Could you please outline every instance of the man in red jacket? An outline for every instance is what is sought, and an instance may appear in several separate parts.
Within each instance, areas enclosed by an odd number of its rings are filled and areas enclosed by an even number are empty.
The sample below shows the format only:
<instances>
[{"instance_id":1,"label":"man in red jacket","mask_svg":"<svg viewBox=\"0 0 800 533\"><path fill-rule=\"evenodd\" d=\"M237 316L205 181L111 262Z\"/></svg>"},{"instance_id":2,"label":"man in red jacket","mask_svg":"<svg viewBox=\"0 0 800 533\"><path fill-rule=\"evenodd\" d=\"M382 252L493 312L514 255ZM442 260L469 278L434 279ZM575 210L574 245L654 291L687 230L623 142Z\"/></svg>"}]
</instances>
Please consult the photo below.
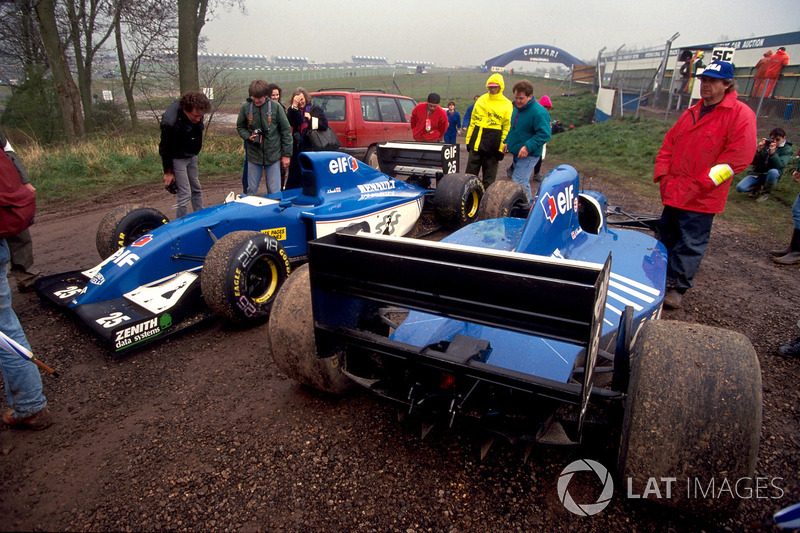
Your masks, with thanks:
<instances>
[{"instance_id":1,"label":"man in red jacket","mask_svg":"<svg viewBox=\"0 0 800 533\"><path fill-rule=\"evenodd\" d=\"M417 141L436 142L442 141L448 126L448 121L446 113L440 105L441 98L439 94L435 93L430 93L427 98L427 102L419 104L413 109L410 122L412 129L413 138Z\"/></svg>"},{"instance_id":2,"label":"man in red jacket","mask_svg":"<svg viewBox=\"0 0 800 533\"><path fill-rule=\"evenodd\" d=\"M729 62L714 61L698 77L701 83L701 100L685 111L666 135L663 144L656 157L654 179L659 185L664 208L659 225L659 238L668 250L665 308L672 309L680 307L683 294L691 287L708 243L714 215L724 210L733 175L746 169L752 160L757 145L756 118L752 110L739 100L733 77L733 67Z\"/></svg>"}]
</instances>

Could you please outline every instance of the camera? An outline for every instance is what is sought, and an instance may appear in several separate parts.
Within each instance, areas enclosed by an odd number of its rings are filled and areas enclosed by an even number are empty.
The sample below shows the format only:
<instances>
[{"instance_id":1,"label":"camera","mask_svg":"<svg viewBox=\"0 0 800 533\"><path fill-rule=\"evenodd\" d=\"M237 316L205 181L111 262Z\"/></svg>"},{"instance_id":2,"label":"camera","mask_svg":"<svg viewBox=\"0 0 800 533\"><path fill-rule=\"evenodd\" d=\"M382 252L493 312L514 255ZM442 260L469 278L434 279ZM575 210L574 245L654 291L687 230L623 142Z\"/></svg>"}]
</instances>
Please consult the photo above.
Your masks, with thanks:
<instances>
[{"instance_id":1,"label":"camera","mask_svg":"<svg viewBox=\"0 0 800 533\"><path fill-rule=\"evenodd\" d=\"M774 139L770 138L764 138L763 140L765 144L765 148L766 146L767 148L771 146L771 144L775 142Z\"/></svg>"},{"instance_id":2,"label":"camera","mask_svg":"<svg viewBox=\"0 0 800 533\"><path fill-rule=\"evenodd\" d=\"M263 132L261 129L255 129L252 133L254 137L252 137L252 142L259 144L262 142L262 138Z\"/></svg>"}]
</instances>

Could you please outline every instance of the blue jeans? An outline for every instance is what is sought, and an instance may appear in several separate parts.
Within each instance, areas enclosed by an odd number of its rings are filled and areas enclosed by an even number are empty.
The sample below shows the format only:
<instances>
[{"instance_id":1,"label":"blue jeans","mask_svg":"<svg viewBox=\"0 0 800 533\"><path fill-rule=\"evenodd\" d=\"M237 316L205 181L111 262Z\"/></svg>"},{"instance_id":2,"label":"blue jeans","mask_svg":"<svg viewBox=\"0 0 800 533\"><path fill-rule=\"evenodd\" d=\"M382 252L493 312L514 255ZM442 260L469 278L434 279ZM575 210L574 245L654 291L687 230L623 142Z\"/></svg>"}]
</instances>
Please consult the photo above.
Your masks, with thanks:
<instances>
[{"instance_id":1,"label":"blue jeans","mask_svg":"<svg viewBox=\"0 0 800 533\"><path fill-rule=\"evenodd\" d=\"M266 182L269 193L279 192L281 189L281 184L280 159L271 165L259 164L248 161L248 178L247 195L253 195L257 194L263 171L266 170Z\"/></svg>"},{"instance_id":2,"label":"blue jeans","mask_svg":"<svg viewBox=\"0 0 800 533\"><path fill-rule=\"evenodd\" d=\"M800 230L800 194L799 194L795 201L792 208L792 216L794 223L794 229Z\"/></svg>"},{"instance_id":3,"label":"blue jeans","mask_svg":"<svg viewBox=\"0 0 800 533\"><path fill-rule=\"evenodd\" d=\"M693 279L700 265L709 241L714 214L689 211L665 205L658 226L658 237L668 250L668 258L666 282L666 288L677 290L682 293L693 286Z\"/></svg>"},{"instance_id":4,"label":"blue jeans","mask_svg":"<svg viewBox=\"0 0 800 533\"><path fill-rule=\"evenodd\" d=\"M537 156L532 156L528 156L523 158L514 157L514 170L512 176L513 181L522 185L526 192L529 202L532 198L532 194L530 186L530 180L533 170L540 158Z\"/></svg>"},{"instance_id":5,"label":"blue jeans","mask_svg":"<svg viewBox=\"0 0 800 533\"><path fill-rule=\"evenodd\" d=\"M750 191L757 186L762 186L766 183L773 187L779 180L781 176L781 172L776 169L771 169L763 174L759 174L749 175L742 179L735 187L737 191L741 193Z\"/></svg>"},{"instance_id":6,"label":"blue jeans","mask_svg":"<svg viewBox=\"0 0 800 533\"><path fill-rule=\"evenodd\" d=\"M18 418L27 418L41 411L47 403L42 391L42 382L38 367L33 363L20 357L16 354L0 349L0 368L2 372L8 402ZM10 258L10 253L5 239L0 239L0 330L5 334L26 348L31 349L22 328L11 306L11 294L7 276L7 270Z\"/></svg>"},{"instance_id":7,"label":"blue jeans","mask_svg":"<svg viewBox=\"0 0 800 533\"><path fill-rule=\"evenodd\" d=\"M177 192L176 219L188 214L188 208L190 201L194 212L203 209L202 189L199 181L197 155L193 157L173 160L173 172L178 191Z\"/></svg>"}]
</instances>

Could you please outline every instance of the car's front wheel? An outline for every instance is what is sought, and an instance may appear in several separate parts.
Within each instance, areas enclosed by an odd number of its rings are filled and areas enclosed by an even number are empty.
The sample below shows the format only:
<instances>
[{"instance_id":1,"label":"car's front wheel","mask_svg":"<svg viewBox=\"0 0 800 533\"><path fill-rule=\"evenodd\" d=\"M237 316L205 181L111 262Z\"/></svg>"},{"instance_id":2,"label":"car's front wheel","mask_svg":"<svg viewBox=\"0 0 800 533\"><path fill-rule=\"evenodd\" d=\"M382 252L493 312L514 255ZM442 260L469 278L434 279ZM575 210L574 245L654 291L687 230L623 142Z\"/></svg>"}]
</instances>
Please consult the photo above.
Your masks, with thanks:
<instances>
[{"instance_id":1,"label":"car's front wheel","mask_svg":"<svg viewBox=\"0 0 800 533\"><path fill-rule=\"evenodd\" d=\"M290 265L288 257L284 249L274 237L254 231L236 231L222 237L212 247L205 259L201 277L201 288L204 300L209 307L216 315L238 322L248 322L255 321L269 314L278 290L290 273Z\"/></svg>"},{"instance_id":2,"label":"car's front wheel","mask_svg":"<svg viewBox=\"0 0 800 533\"><path fill-rule=\"evenodd\" d=\"M114 209L105 215L99 224L96 235L96 248L101 258L105 259L121 248L129 245L158 227L169 222L168 218L158 210L140 205L123 205Z\"/></svg>"}]
</instances>

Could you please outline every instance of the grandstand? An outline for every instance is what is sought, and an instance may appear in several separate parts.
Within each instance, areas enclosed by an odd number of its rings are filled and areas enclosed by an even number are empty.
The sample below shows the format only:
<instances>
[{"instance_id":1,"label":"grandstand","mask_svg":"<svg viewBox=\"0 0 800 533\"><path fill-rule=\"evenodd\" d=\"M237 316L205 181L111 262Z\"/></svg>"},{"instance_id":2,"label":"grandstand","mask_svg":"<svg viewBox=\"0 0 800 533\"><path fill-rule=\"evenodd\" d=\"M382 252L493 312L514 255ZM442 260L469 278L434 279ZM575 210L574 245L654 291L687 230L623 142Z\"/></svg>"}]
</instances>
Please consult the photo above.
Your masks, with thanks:
<instances>
[{"instance_id":1,"label":"grandstand","mask_svg":"<svg viewBox=\"0 0 800 533\"><path fill-rule=\"evenodd\" d=\"M352 58L353 63L364 66L388 66L389 64L385 57L373 56L365 56L353 55Z\"/></svg>"},{"instance_id":2,"label":"grandstand","mask_svg":"<svg viewBox=\"0 0 800 533\"><path fill-rule=\"evenodd\" d=\"M288 67L299 68L306 67L310 65L310 63L307 57L281 56L273 56L270 62L273 66L282 67Z\"/></svg>"},{"instance_id":3,"label":"grandstand","mask_svg":"<svg viewBox=\"0 0 800 533\"><path fill-rule=\"evenodd\" d=\"M215 63L223 63L232 67L264 67L267 63L267 57L263 55L243 54L236 54L202 53L198 53L198 63L201 65Z\"/></svg>"}]
</instances>

